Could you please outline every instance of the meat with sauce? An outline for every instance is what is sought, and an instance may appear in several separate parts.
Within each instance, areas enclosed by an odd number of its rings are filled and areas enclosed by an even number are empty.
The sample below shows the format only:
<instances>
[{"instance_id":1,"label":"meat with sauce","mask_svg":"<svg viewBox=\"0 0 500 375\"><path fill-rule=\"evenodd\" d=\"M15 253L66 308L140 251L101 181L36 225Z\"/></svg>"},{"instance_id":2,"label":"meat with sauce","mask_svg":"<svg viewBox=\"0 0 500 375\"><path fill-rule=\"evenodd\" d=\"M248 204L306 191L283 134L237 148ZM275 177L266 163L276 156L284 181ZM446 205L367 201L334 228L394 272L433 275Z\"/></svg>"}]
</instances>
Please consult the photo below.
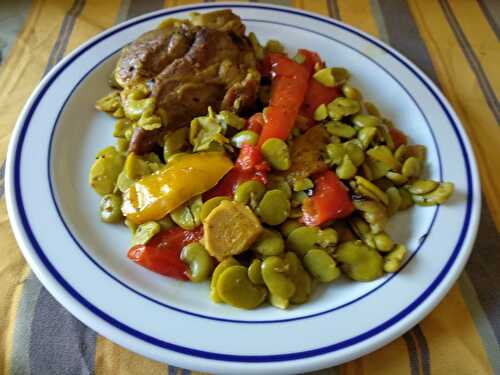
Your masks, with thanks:
<instances>
[{"instance_id":1,"label":"meat with sauce","mask_svg":"<svg viewBox=\"0 0 500 375\"><path fill-rule=\"evenodd\" d=\"M248 112L255 108L260 81L260 75L256 69L256 58L250 43L244 34L245 28L239 17L228 9L204 14L194 14L189 22L166 22L157 29L145 33L123 50L115 71L114 77L119 86L125 88L144 83L150 90L150 95L156 99L156 109L161 115L163 127L160 131L150 132L137 126L128 150L140 154L151 151L159 134L167 128L171 130L188 125L194 117L205 115L210 105L215 111L228 110L238 113Z\"/></svg>"}]
</instances>

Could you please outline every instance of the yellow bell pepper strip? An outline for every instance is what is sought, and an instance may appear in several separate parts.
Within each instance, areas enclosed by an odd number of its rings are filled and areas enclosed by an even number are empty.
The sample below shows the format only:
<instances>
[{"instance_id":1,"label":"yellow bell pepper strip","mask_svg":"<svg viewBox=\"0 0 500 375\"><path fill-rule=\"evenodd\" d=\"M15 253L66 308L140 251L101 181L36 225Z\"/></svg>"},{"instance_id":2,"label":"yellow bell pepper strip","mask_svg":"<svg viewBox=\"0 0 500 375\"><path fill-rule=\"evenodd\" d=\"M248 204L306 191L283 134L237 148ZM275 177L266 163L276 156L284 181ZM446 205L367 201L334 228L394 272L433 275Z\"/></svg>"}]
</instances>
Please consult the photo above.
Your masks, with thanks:
<instances>
[{"instance_id":1,"label":"yellow bell pepper strip","mask_svg":"<svg viewBox=\"0 0 500 375\"><path fill-rule=\"evenodd\" d=\"M135 183L124 193L122 209L123 214L133 223L138 224L153 220L159 220L194 196L201 194L213 187L227 172L233 168L233 163L224 153L211 151L192 154L181 155L169 162L166 167L153 174L144 177Z\"/></svg>"}]
</instances>

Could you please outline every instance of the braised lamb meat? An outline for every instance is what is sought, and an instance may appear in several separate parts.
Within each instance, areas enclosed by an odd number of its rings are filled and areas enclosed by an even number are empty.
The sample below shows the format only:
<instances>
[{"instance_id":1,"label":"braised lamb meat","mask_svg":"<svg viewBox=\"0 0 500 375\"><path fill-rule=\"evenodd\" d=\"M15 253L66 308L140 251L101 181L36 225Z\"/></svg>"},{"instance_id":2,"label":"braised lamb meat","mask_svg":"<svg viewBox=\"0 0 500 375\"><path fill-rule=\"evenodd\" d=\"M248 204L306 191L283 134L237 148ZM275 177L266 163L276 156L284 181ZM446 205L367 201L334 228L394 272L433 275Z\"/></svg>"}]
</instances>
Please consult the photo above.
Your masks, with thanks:
<instances>
[{"instance_id":1,"label":"braised lamb meat","mask_svg":"<svg viewBox=\"0 0 500 375\"><path fill-rule=\"evenodd\" d=\"M123 50L115 71L115 80L122 88L129 88L142 83L149 88L151 97L155 98L156 109L162 120L162 128L150 131L137 127L131 141L129 150L139 154L150 152L157 138L166 131L189 125L193 118L207 113L207 109L210 105L215 111L228 110L238 113L252 110L255 106L260 80L260 76L256 69L256 57L250 43L244 34L245 28L239 17L228 10L223 10L204 14L193 14L190 21L169 22L152 31L145 33Z\"/></svg>"}]
</instances>

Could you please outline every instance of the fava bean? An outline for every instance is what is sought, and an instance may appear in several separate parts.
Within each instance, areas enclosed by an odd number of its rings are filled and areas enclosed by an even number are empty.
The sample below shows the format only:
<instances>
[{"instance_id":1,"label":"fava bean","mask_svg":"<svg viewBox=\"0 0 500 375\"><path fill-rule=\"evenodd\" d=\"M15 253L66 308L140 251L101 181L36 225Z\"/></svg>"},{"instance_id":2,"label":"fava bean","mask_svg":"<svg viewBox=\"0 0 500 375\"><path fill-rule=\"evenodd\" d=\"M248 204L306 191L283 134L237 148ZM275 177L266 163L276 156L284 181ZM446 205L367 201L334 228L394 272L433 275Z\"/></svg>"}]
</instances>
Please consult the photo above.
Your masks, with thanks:
<instances>
[{"instance_id":1,"label":"fava bean","mask_svg":"<svg viewBox=\"0 0 500 375\"><path fill-rule=\"evenodd\" d=\"M286 274L289 268L284 260L276 256L271 256L264 259L261 267L263 280L271 295L273 295L285 300L289 300L295 292L296 288L293 282Z\"/></svg>"},{"instance_id":2,"label":"fava bean","mask_svg":"<svg viewBox=\"0 0 500 375\"><path fill-rule=\"evenodd\" d=\"M263 156L269 163L272 167L277 170L282 171L286 170L290 168L290 157L288 147L284 141L280 139L276 138L270 138L262 144L261 151Z\"/></svg>"},{"instance_id":3,"label":"fava bean","mask_svg":"<svg viewBox=\"0 0 500 375\"><path fill-rule=\"evenodd\" d=\"M243 266L230 266L222 272L218 278L216 286L217 292L223 302L239 308L248 309L253 309L260 305L265 299L267 295L265 287L256 285L253 284L248 277L247 268Z\"/></svg>"},{"instance_id":4,"label":"fava bean","mask_svg":"<svg viewBox=\"0 0 500 375\"><path fill-rule=\"evenodd\" d=\"M415 195L417 194L412 195L412 199L417 205L424 206L431 206L443 203L448 200L453 193L454 189L454 184L450 182L444 182L439 184L439 186L434 190L428 193L421 195Z\"/></svg>"},{"instance_id":5,"label":"fava bean","mask_svg":"<svg viewBox=\"0 0 500 375\"><path fill-rule=\"evenodd\" d=\"M387 233L383 232L374 235L375 248L376 247L379 251L383 252L387 252L391 250L394 246L394 242L393 241Z\"/></svg>"},{"instance_id":6,"label":"fava bean","mask_svg":"<svg viewBox=\"0 0 500 375\"><path fill-rule=\"evenodd\" d=\"M121 211L122 200L121 196L114 194L107 194L101 198L100 205L100 216L102 221L108 223L115 223L119 221L123 218Z\"/></svg>"},{"instance_id":7,"label":"fava bean","mask_svg":"<svg viewBox=\"0 0 500 375\"><path fill-rule=\"evenodd\" d=\"M345 97L352 99L358 100L358 101L362 99L362 95L360 91L347 83L346 83L342 85L342 93L343 93Z\"/></svg>"},{"instance_id":8,"label":"fava bean","mask_svg":"<svg viewBox=\"0 0 500 375\"><path fill-rule=\"evenodd\" d=\"M240 203L244 204L249 205L253 208L257 207L258 204L264 195L266 188L262 182L254 180L249 180L251 181L246 181L240 184L237 188L234 195L234 200Z\"/></svg>"},{"instance_id":9,"label":"fava bean","mask_svg":"<svg viewBox=\"0 0 500 375\"><path fill-rule=\"evenodd\" d=\"M359 139L362 144L363 148L364 149L368 148L369 144L370 145L374 138L378 130L374 127L365 127L367 128L363 128L359 129L357 138Z\"/></svg>"},{"instance_id":10,"label":"fava bean","mask_svg":"<svg viewBox=\"0 0 500 375\"><path fill-rule=\"evenodd\" d=\"M351 278L358 281L372 281L383 275L383 259L376 250L364 244L360 241L350 241L340 244L335 254L336 259L341 263L342 270Z\"/></svg>"},{"instance_id":11,"label":"fava bean","mask_svg":"<svg viewBox=\"0 0 500 375\"><path fill-rule=\"evenodd\" d=\"M328 112L327 108L325 104L321 104L315 109L313 115L313 119L316 121L321 121L325 120L328 116Z\"/></svg>"},{"instance_id":12,"label":"fava bean","mask_svg":"<svg viewBox=\"0 0 500 375\"><path fill-rule=\"evenodd\" d=\"M399 188L400 198L401 196L401 202L399 208L400 211L405 210L409 208L414 204L412 196L407 190L403 188Z\"/></svg>"},{"instance_id":13,"label":"fava bean","mask_svg":"<svg viewBox=\"0 0 500 375\"><path fill-rule=\"evenodd\" d=\"M344 155L342 162L336 169L335 171L337 175L340 179L351 179L356 174L357 170L356 166L354 164L351 160L348 155Z\"/></svg>"},{"instance_id":14,"label":"fava bean","mask_svg":"<svg viewBox=\"0 0 500 375\"><path fill-rule=\"evenodd\" d=\"M421 162L418 158L414 157L409 157L409 158L404 161L406 162L404 162L401 170L403 175L407 178L417 177L420 175L421 169Z\"/></svg>"},{"instance_id":15,"label":"fava bean","mask_svg":"<svg viewBox=\"0 0 500 375\"><path fill-rule=\"evenodd\" d=\"M315 227L300 226L292 231L288 236L286 242L286 248L290 251L294 252L302 258L307 252L309 250L315 247L318 237L319 229Z\"/></svg>"},{"instance_id":16,"label":"fava bean","mask_svg":"<svg viewBox=\"0 0 500 375\"><path fill-rule=\"evenodd\" d=\"M159 224L153 221L151 221L139 225L136 230L133 236L132 241L132 246L139 245L144 245L152 239L156 234L160 232L161 229Z\"/></svg>"},{"instance_id":17,"label":"fava bean","mask_svg":"<svg viewBox=\"0 0 500 375\"><path fill-rule=\"evenodd\" d=\"M297 220L289 219L280 225L280 231L285 238L288 237L291 232L295 229L301 226L301 225Z\"/></svg>"},{"instance_id":18,"label":"fava bean","mask_svg":"<svg viewBox=\"0 0 500 375\"><path fill-rule=\"evenodd\" d=\"M292 194L292 189L291 189L289 184L288 183L283 177L275 175L271 175L268 180L268 182L266 186L268 190L280 190L285 194L288 199L290 199Z\"/></svg>"},{"instance_id":19,"label":"fava bean","mask_svg":"<svg viewBox=\"0 0 500 375\"><path fill-rule=\"evenodd\" d=\"M252 262L248 268L248 276L251 282L256 285L263 285L264 283L262 276L261 266L263 262L259 259L253 259Z\"/></svg>"},{"instance_id":20,"label":"fava bean","mask_svg":"<svg viewBox=\"0 0 500 375\"><path fill-rule=\"evenodd\" d=\"M325 126L327 132L331 135L349 139L355 136L356 135L356 131L353 127L338 121L329 121Z\"/></svg>"},{"instance_id":21,"label":"fava bean","mask_svg":"<svg viewBox=\"0 0 500 375\"><path fill-rule=\"evenodd\" d=\"M406 188L411 194L415 194L420 195L429 193L433 191L438 187L439 183L435 181L431 180L417 180L406 186Z\"/></svg>"},{"instance_id":22,"label":"fava bean","mask_svg":"<svg viewBox=\"0 0 500 375\"><path fill-rule=\"evenodd\" d=\"M230 200L230 197L224 196L217 196L215 197L210 199L203 203L200 213L200 221L204 221L211 211L219 205L222 201L226 200Z\"/></svg>"},{"instance_id":23,"label":"fava bean","mask_svg":"<svg viewBox=\"0 0 500 375\"><path fill-rule=\"evenodd\" d=\"M371 127L376 127L381 124L381 120L379 117L367 114L356 114L352 119L353 124L358 127L360 128Z\"/></svg>"},{"instance_id":24,"label":"fava bean","mask_svg":"<svg viewBox=\"0 0 500 375\"><path fill-rule=\"evenodd\" d=\"M312 180L308 178L302 178L304 179L299 179L294 182L293 185L293 190L296 192L307 190L314 188L314 184Z\"/></svg>"},{"instance_id":25,"label":"fava bean","mask_svg":"<svg viewBox=\"0 0 500 375\"><path fill-rule=\"evenodd\" d=\"M211 289L210 296L213 302L219 303L223 302L217 291L217 283L220 276L226 269L232 266L237 266L241 264L238 261L231 257L224 260L217 265L214 270L212 276L210 286L210 291Z\"/></svg>"},{"instance_id":26,"label":"fava bean","mask_svg":"<svg viewBox=\"0 0 500 375\"><path fill-rule=\"evenodd\" d=\"M205 280L209 277L212 272L214 267L214 263L212 258L205 249L200 243L191 243L183 248L180 257L183 262L187 264L189 269L188 274L189 279L194 282L200 282Z\"/></svg>"},{"instance_id":27,"label":"fava bean","mask_svg":"<svg viewBox=\"0 0 500 375\"><path fill-rule=\"evenodd\" d=\"M388 198L388 202L387 209L389 216L393 215L398 211L400 206L401 206L402 200L399 190L395 187L391 187L386 190L386 194Z\"/></svg>"},{"instance_id":28,"label":"fava bean","mask_svg":"<svg viewBox=\"0 0 500 375\"><path fill-rule=\"evenodd\" d=\"M241 148L243 144L245 144L256 145L258 140L258 134L253 131L249 130L243 130L235 134L231 139L231 143L234 147L239 148Z\"/></svg>"},{"instance_id":29,"label":"fava bean","mask_svg":"<svg viewBox=\"0 0 500 375\"><path fill-rule=\"evenodd\" d=\"M291 207L290 202L284 192L280 190L268 190L264 195L257 208L257 212L262 221L263 222L269 225L278 225L282 223L287 219L290 212Z\"/></svg>"},{"instance_id":30,"label":"fava bean","mask_svg":"<svg viewBox=\"0 0 500 375\"><path fill-rule=\"evenodd\" d=\"M330 282L336 279L340 276L340 270L333 259L326 251L319 249L310 249L304 257L304 264L306 268L314 277L320 281L325 283Z\"/></svg>"},{"instance_id":31,"label":"fava bean","mask_svg":"<svg viewBox=\"0 0 500 375\"><path fill-rule=\"evenodd\" d=\"M368 114L378 117L382 116L379 110L376 106L376 105L371 102L364 102L364 106Z\"/></svg>"},{"instance_id":32,"label":"fava bean","mask_svg":"<svg viewBox=\"0 0 500 375\"><path fill-rule=\"evenodd\" d=\"M383 267L384 271L389 273L396 272L400 268L403 261L407 252L406 246L402 245L397 245L394 249L384 257L384 263Z\"/></svg>"},{"instance_id":33,"label":"fava bean","mask_svg":"<svg viewBox=\"0 0 500 375\"><path fill-rule=\"evenodd\" d=\"M281 235L278 231L264 228L261 234L252 247L256 251L265 257L269 256L278 255L284 252L285 247L285 243Z\"/></svg>"},{"instance_id":34,"label":"fava bean","mask_svg":"<svg viewBox=\"0 0 500 375\"><path fill-rule=\"evenodd\" d=\"M327 105L328 114L331 119L339 121L344 117L350 115L360 112L360 105L358 101L352 99L340 97L341 98L337 98Z\"/></svg>"},{"instance_id":35,"label":"fava bean","mask_svg":"<svg viewBox=\"0 0 500 375\"><path fill-rule=\"evenodd\" d=\"M295 286L295 290L294 294L290 297L290 302L296 304L300 304L306 302L309 298L312 292L312 287L313 287L311 278L302 265L300 260L295 253L291 252L287 252L284 257L284 259L287 264L289 268L287 273L290 278Z\"/></svg>"}]
</instances>

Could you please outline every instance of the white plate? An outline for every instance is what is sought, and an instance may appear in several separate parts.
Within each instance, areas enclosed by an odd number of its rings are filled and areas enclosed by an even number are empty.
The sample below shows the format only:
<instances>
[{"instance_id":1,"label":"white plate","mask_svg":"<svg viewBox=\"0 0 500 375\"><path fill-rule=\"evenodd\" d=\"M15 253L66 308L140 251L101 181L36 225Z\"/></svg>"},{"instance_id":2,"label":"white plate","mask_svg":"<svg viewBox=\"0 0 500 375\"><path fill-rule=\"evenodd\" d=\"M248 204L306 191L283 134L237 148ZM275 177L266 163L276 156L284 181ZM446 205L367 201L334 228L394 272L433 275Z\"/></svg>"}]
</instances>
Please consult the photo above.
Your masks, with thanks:
<instances>
[{"instance_id":1,"label":"white plate","mask_svg":"<svg viewBox=\"0 0 500 375\"><path fill-rule=\"evenodd\" d=\"M261 39L275 38L284 42L290 52L302 47L319 52L329 65L345 66L352 72L356 86L416 142L428 147L428 176L435 179L454 181L457 190L450 202L441 207L417 208L397 215L392 221L391 234L411 249L411 255L400 272L369 283L337 282L318 291L310 303L283 311L269 307L246 311L210 303L207 286L180 282L152 273L126 259L129 235L125 227L101 224L97 219L98 197L88 186L87 174L96 151L112 143L113 119L93 109L94 101L109 91L105 80L113 68L119 49L167 17L184 17L191 11L207 11L228 6L219 4L206 4L164 10L134 19L110 29L87 42L53 68L35 91L20 116L9 148L7 168L7 203L15 235L27 260L44 285L65 307L86 324L117 343L146 356L182 367L219 373L296 373L338 364L363 355L393 340L421 320L442 298L456 279L468 258L476 232L480 207L480 188L475 161L465 133L450 105L431 81L403 56L379 41L345 24L313 14L282 7L252 4L231 4L232 8Z\"/></svg>"}]
</instances>

